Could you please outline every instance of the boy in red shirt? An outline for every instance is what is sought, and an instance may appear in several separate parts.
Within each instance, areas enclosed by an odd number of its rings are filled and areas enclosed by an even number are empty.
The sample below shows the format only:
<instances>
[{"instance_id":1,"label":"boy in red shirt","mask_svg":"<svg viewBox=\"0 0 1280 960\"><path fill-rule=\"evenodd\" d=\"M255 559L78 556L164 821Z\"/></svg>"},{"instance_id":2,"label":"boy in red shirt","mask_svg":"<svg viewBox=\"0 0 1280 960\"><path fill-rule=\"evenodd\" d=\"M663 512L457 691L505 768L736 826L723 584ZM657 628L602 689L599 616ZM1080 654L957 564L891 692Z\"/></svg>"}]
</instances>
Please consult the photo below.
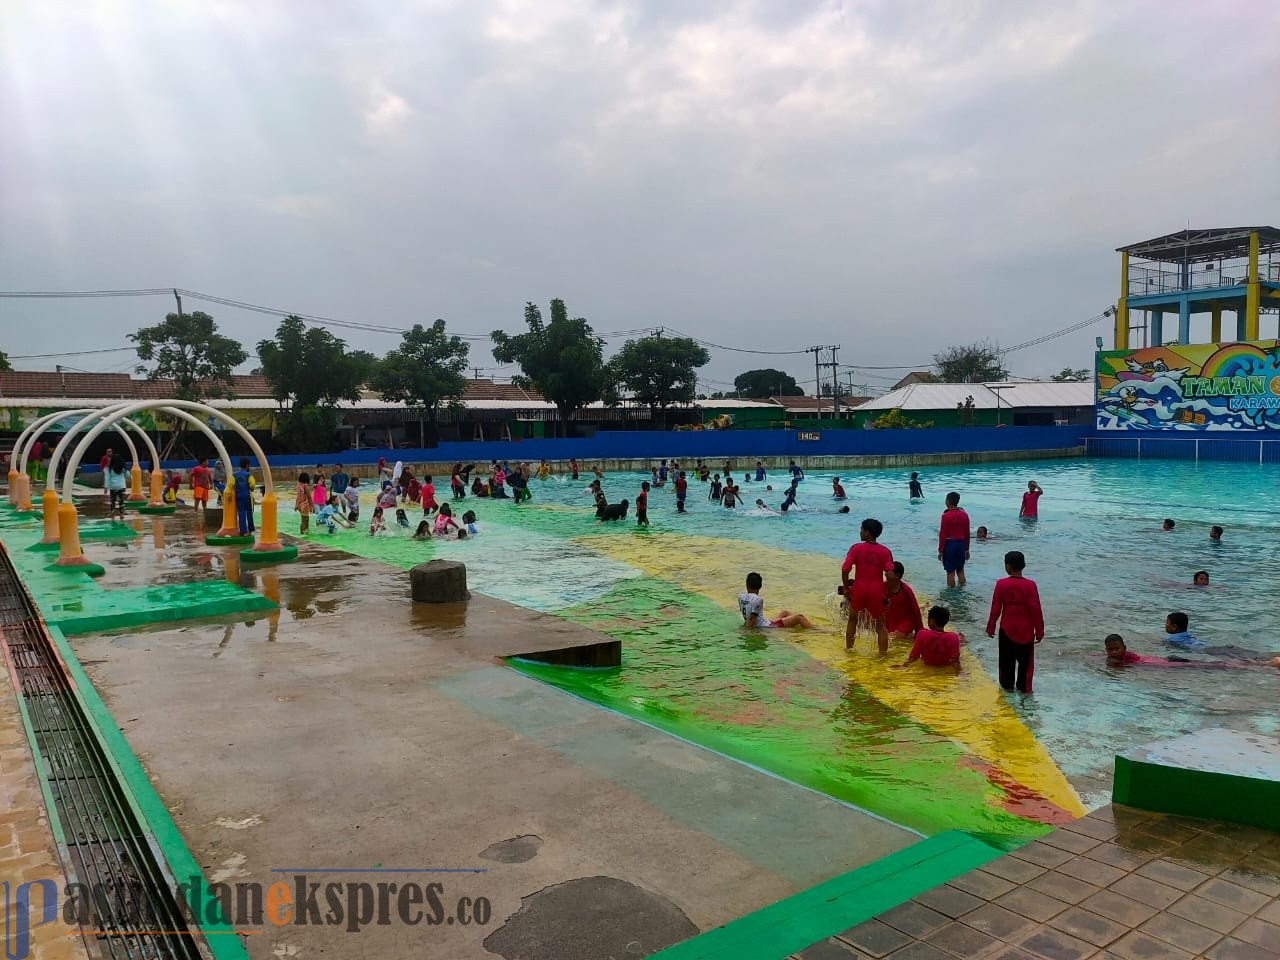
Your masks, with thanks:
<instances>
[{"instance_id":1,"label":"boy in red shirt","mask_svg":"<svg viewBox=\"0 0 1280 960\"><path fill-rule=\"evenodd\" d=\"M647 527L649 524L647 516L647 504L648 494L651 484L647 481L643 481L641 487L641 492L638 494L635 505L636 511L637 525Z\"/></svg>"},{"instance_id":2,"label":"boy in red shirt","mask_svg":"<svg viewBox=\"0 0 1280 960\"><path fill-rule=\"evenodd\" d=\"M1044 636L1043 615L1035 582L1023 576L1025 557L1021 551L1011 551L1005 554L1005 568L1008 576L997 581L985 633L994 638L999 620L999 683L1006 690L1016 689L1025 694L1032 694L1034 665L1034 644L1041 642Z\"/></svg>"},{"instance_id":3,"label":"boy in red shirt","mask_svg":"<svg viewBox=\"0 0 1280 960\"><path fill-rule=\"evenodd\" d=\"M917 598L912 588L902 580L905 570L903 563L895 561L891 570L885 573L885 593L886 627L891 637L911 638L924 627Z\"/></svg>"},{"instance_id":4,"label":"boy in red shirt","mask_svg":"<svg viewBox=\"0 0 1280 960\"><path fill-rule=\"evenodd\" d=\"M1028 481L1028 491L1022 495L1022 500L1019 517L1029 519L1038 519L1038 499L1043 493L1043 489L1034 481Z\"/></svg>"},{"instance_id":5,"label":"boy in red shirt","mask_svg":"<svg viewBox=\"0 0 1280 960\"><path fill-rule=\"evenodd\" d=\"M964 586L966 582L964 567L970 552L970 521L967 512L959 507L960 495L954 491L947 494L945 500L946 508L941 515L938 542L938 556L946 572L948 587Z\"/></svg>"},{"instance_id":6,"label":"boy in red shirt","mask_svg":"<svg viewBox=\"0 0 1280 960\"><path fill-rule=\"evenodd\" d=\"M886 653L888 649L888 634L886 626L884 573L893 569L893 559L890 550L876 542L883 529L881 522L871 517L862 522L860 530L860 542L851 547L841 568L842 582L849 605L849 616L846 625L846 648L852 650L860 612L865 611L876 623L879 652ZM849 575L852 570L854 577L851 585Z\"/></svg>"},{"instance_id":7,"label":"boy in red shirt","mask_svg":"<svg viewBox=\"0 0 1280 960\"><path fill-rule=\"evenodd\" d=\"M191 471L191 482L193 490L193 502L195 510L202 511L207 515L209 493L212 483L212 476L208 466L208 457L201 457L198 463Z\"/></svg>"},{"instance_id":8,"label":"boy in red shirt","mask_svg":"<svg viewBox=\"0 0 1280 960\"><path fill-rule=\"evenodd\" d=\"M684 513L687 494L687 481L685 471L680 471L675 481L675 486L677 513Z\"/></svg>"},{"instance_id":9,"label":"boy in red shirt","mask_svg":"<svg viewBox=\"0 0 1280 960\"><path fill-rule=\"evenodd\" d=\"M960 666L959 658L961 645L964 641L963 633L944 631L950 619L949 608L934 605L929 612L928 627L917 632L915 641L907 661L896 667L905 667L917 660L922 660L927 666L938 667L955 666L958 673Z\"/></svg>"}]
</instances>

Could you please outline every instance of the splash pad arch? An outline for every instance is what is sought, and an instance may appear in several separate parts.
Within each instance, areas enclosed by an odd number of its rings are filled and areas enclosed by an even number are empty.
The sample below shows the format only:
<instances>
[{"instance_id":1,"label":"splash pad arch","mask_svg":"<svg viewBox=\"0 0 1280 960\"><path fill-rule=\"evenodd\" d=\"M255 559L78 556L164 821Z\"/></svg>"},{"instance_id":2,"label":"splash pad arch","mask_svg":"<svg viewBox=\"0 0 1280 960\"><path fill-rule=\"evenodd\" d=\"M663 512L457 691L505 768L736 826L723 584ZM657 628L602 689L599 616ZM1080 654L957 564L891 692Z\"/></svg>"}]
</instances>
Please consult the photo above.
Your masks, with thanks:
<instances>
[{"instance_id":1,"label":"splash pad arch","mask_svg":"<svg viewBox=\"0 0 1280 960\"><path fill-rule=\"evenodd\" d=\"M96 575L104 571L85 557L80 543L77 513L73 497L75 472L92 442L120 420L142 411L156 411L174 415L194 424L213 439L216 447L230 466L230 458L223 443L204 422L191 415L197 413L220 422L234 431L245 441L263 471L265 493L262 505L262 528L257 542L249 549L241 551L241 559L246 562L277 562L297 558L297 548L280 544L277 526L278 507L269 463L262 448L245 427L225 412L198 401L170 400L130 401L95 411L88 419L97 420L75 447L68 460L62 500L58 501L56 483L51 481L46 489L46 504L50 494L56 507L60 548L59 558L49 569L87 572ZM224 527L218 534L229 538L230 532L226 524L228 516L234 518L235 482L233 475L229 475L224 498ZM70 433L60 442L51 459L51 472L65 450L73 438ZM152 473L152 489L155 493L160 475L157 463Z\"/></svg>"}]
</instances>

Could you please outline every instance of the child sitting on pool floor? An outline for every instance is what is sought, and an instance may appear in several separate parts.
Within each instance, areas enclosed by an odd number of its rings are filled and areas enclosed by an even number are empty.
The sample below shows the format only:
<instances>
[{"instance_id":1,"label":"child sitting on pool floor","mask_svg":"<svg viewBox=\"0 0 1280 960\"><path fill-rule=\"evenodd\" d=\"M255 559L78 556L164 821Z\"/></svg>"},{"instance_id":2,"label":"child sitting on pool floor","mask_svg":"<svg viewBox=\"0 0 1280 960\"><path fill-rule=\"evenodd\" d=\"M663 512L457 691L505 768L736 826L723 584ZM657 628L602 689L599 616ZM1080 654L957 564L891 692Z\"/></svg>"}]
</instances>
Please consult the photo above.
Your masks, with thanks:
<instances>
[{"instance_id":1,"label":"child sitting on pool floor","mask_svg":"<svg viewBox=\"0 0 1280 960\"><path fill-rule=\"evenodd\" d=\"M929 611L927 628L917 631L914 643L908 659L903 663L894 666L898 668L906 667L918 659L923 661L925 665L935 667L955 666L958 673L960 666L960 647L965 639L963 633L944 631L950 619L949 608L934 605Z\"/></svg>"},{"instance_id":2,"label":"child sitting on pool floor","mask_svg":"<svg viewBox=\"0 0 1280 960\"><path fill-rule=\"evenodd\" d=\"M765 618L761 593L763 581L760 573L752 572L747 575L745 583L746 591L739 594L738 600L740 609L745 625L750 628L811 628L813 625L805 615L783 609L774 619Z\"/></svg>"}]
</instances>

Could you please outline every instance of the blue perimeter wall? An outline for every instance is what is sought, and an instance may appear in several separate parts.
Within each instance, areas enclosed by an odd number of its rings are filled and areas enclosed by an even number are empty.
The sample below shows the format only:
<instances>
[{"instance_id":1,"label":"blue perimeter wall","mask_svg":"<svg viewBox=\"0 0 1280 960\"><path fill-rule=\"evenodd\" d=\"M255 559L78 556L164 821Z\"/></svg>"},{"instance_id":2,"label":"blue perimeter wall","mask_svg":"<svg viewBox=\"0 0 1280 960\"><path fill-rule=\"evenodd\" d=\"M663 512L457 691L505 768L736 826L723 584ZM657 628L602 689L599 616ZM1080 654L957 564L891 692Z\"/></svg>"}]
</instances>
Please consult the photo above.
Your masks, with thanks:
<instances>
[{"instance_id":1,"label":"blue perimeter wall","mask_svg":"<svg viewBox=\"0 0 1280 960\"><path fill-rule=\"evenodd\" d=\"M442 443L435 448L348 450L315 454L277 454L270 457L272 466L308 468L321 464L374 465L380 457L409 463L438 462L488 463L493 460L526 461L578 459L579 463L619 459L750 459L760 457L868 456L1062 449L1083 445L1083 438L1093 432L1088 425L1069 426L936 428L912 430L847 430L819 431L819 440L800 440L798 430L742 430L683 432L601 432L590 438ZM165 467L189 468L194 461L166 461ZM237 459L234 435L224 436Z\"/></svg>"}]
</instances>

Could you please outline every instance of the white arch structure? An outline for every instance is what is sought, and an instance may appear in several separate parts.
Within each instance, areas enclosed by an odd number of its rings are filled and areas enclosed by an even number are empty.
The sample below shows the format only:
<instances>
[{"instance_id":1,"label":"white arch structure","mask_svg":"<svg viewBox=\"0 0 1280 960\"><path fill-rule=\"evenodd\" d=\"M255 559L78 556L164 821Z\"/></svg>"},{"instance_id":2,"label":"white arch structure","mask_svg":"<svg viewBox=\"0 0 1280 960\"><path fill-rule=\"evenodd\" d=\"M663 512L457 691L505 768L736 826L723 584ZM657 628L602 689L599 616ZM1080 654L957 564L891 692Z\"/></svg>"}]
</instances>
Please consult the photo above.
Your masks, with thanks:
<instances>
[{"instance_id":1,"label":"white arch structure","mask_svg":"<svg viewBox=\"0 0 1280 960\"><path fill-rule=\"evenodd\" d=\"M81 429L80 424L87 415L97 413L115 404L110 404L105 407L83 407L59 411L40 417L26 428L19 436L14 446L9 473L9 504L19 510L26 511L32 510L31 481L26 469L36 442L52 423L70 416L79 416L83 419L73 426L73 430ZM126 419L113 425L114 431L122 436L130 452L133 462L131 499L136 500L142 499L141 480L141 470L136 448L125 431L126 427L139 435L150 454L152 467L156 468L159 462L159 454L151 438L142 427L133 421Z\"/></svg>"},{"instance_id":2,"label":"white arch structure","mask_svg":"<svg viewBox=\"0 0 1280 960\"><path fill-rule=\"evenodd\" d=\"M176 416L194 424L213 438L216 446L230 467L230 459L222 442L205 423L189 414L199 413L216 419L239 434L252 451L263 471L265 493L262 505L262 528L252 552L264 555L285 551L279 541L277 527L277 503L269 464L262 448L245 427L225 412L199 402L169 399L163 400L128 401L95 411L85 420L98 420L79 441L68 458L62 502L58 504L56 486L51 480L45 491L46 504L51 496L57 510L60 551L55 567L70 569L93 566L85 557L79 542L78 517L73 498L75 470L95 438L119 421L139 412L153 410ZM224 500L224 522L229 512L234 517L234 477L229 475ZM59 444L51 458L50 474L54 475L54 468L74 437L70 432ZM152 486L154 492L159 474L158 469L153 472Z\"/></svg>"}]
</instances>

